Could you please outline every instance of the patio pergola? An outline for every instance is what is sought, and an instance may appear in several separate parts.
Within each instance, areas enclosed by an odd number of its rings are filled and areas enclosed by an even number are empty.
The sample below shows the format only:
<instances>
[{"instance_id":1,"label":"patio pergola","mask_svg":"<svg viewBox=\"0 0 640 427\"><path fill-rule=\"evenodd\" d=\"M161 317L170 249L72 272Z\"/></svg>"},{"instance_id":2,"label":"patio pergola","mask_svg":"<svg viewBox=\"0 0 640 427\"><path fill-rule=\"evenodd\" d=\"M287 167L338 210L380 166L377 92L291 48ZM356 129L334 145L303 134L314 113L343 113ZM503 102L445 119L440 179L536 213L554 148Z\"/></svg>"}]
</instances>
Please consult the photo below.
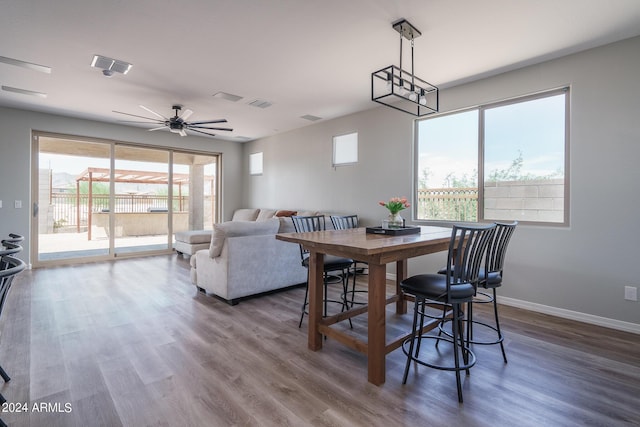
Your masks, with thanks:
<instances>
[{"instance_id":1,"label":"patio pergola","mask_svg":"<svg viewBox=\"0 0 640 427\"><path fill-rule=\"evenodd\" d=\"M153 184L178 185L178 197L182 205L182 186L189 183L191 178L190 174L178 173L171 174L163 172L139 171L118 169L113 171L113 181L123 183ZM77 213L77 218L80 218L80 182L88 182L88 208L87 223L88 239L91 240L92 217L93 205L93 182L110 182L112 174L110 169L106 168L97 168L89 167L76 177L76 193L77 201L76 205ZM212 193L213 191L213 182L215 178L204 176L204 180L212 182ZM80 222L78 219L77 229L80 233ZM180 208L181 212L183 207L181 204Z\"/></svg>"}]
</instances>

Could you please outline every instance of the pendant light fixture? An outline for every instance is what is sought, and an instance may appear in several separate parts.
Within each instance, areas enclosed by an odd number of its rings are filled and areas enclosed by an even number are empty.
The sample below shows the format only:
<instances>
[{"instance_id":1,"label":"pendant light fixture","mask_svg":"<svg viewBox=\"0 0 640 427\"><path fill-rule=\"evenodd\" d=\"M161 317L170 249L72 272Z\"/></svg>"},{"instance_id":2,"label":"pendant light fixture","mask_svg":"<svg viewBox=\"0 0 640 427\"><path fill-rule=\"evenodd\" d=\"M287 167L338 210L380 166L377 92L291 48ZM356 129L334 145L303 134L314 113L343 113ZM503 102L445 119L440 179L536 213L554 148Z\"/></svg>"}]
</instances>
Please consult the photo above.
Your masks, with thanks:
<instances>
[{"instance_id":1,"label":"pendant light fixture","mask_svg":"<svg viewBox=\"0 0 640 427\"><path fill-rule=\"evenodd\" d=\"M372 100L395 109L411 114L418 117L438 112L439 105L438 88L422 79L415 76L414 71L414 39L420 36L421 32L405 19L401 19L391 25L400 35L400 66L391 65L372 73L371 78L371 92ZM411 42L411 72L407 71L402 68L403 61L403 37Z\"/></svg>"}]
</instances>

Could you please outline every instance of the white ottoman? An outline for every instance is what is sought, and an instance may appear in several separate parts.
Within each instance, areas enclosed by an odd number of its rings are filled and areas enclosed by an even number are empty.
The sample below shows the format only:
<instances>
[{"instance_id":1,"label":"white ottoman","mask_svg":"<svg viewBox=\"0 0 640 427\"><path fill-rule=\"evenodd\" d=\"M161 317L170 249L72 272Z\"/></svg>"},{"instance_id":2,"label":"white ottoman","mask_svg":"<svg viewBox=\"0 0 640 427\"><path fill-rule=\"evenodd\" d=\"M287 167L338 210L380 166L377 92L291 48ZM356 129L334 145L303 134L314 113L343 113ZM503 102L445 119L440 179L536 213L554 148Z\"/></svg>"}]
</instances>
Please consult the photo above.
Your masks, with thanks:
<instances>
[{"instance_id":1,"label":"white ottoman","mask_svg":"<svg viewBox=\"0 0 640 427\"><path fill-rule=\"evenodd\" d=\"M175 237L174 248L178 254L181 254L186 257L194 254L196 251L209 248L212 234L212 230L192 230L190 231L182 231L174 234Z\"/></svg>"}]
</instances>

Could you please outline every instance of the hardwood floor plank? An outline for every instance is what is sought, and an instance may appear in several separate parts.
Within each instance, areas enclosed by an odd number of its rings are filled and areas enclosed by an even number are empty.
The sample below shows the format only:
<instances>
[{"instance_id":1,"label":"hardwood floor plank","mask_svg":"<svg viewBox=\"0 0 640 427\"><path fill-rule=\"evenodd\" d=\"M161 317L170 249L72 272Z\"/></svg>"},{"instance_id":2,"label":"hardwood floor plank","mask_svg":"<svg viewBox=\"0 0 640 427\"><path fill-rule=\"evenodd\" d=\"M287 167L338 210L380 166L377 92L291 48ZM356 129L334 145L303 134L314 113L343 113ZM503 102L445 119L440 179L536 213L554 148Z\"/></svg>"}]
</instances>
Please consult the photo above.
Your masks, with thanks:
<instances>
[{"instance_id":1,"label":"hardwood floor plank","mask_svg":"<svg viewBox=\"0 0 640 427\"><path fill-rule=\"evenodd\" d=\"M452 426L570 426L575 425L640 426L637 398L640 394L640 341L639 336L504 306L500 310L509 364L504 364L498 346L473 346L479 361L463 379L464 405L457 404L454 374L412 364L406 386L401 384L406 357L399 348L386 356L387 381L379 388L367 382L367 357L327 338L318 353L307 350L306 317L302 329L297 328L305 287L245 300L234 307L197 291L189 281L189 261L172 255L27 271L17 277L1 320L0 364L13 376L0 390L10 403L71 405L72 412L48 411L0 414L5 422L12 426L305 426ZM412 315L396 315L392 304L385 313L389 339L409 329ZM367 339L366 314L353 318L353 329L345 322L334 326L353 336ZM491 319L489 308L477 304L473 315L478 319ZM437 353L431 342L421 351ZM480 327L475 332L478 338L489 333ZM446 347L441 345L442 356L446 357ZM359 288L367 281L363 275Z\"/></svg>"},{"instance_id":2,"label":"hardwood floor plank","mask_svg":"<svg viewBox=\"0 0 640 427\"><path fill-rule=\"evenodd\" d=\"M104 391L99 393L93 394L73 401L72 403L74 420L78 426L107 427L121 427L123 424L108 391Z\"/></svg>"}]
</instances>

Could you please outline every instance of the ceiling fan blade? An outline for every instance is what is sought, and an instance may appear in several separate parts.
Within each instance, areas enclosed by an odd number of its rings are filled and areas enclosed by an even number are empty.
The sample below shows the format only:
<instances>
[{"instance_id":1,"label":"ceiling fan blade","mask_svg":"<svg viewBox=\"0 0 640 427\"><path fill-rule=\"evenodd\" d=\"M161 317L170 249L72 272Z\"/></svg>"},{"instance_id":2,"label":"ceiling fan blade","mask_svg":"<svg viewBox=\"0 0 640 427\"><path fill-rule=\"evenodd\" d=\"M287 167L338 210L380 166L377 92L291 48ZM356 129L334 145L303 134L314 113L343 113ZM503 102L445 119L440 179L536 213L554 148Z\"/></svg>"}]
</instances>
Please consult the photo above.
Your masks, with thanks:
<instances>
[{"instance_id":1,"label":"ceiling fan blade","mask_svg":"<svg viewBox=\"0 0 640 427\"><path fill-rule=\"evenodd\" d=\"M160 118L164 121L169 120L168 118L148 108L143 105L139 105L139 107L140 107L156 116Z\"/></svg>"},{"instance_id":2,"label":"ceiling fan blade","mask_svg":"<svg viewBox=\"0 0 640 427\"><path fill-rule=\"evenodd\" d=\"M163 123L165 120L160 121L160 120L153 118L146 117L128 113L112 110L112 112L120 114L122 114L134 117L143 118L143 119L150 120L154 122Z\"/></svg>"},{"instance_id":3,"label":"ceiling fan blade","mask_svg":"<svg viewBox=\"0 0 640 427\"><path fill-rule=\"evenodd\" d=\"M196 132L210 136L216 136L216 134L205 132L196 129L190 128L187 129L193 132Z\"/></svg>"},{"instance_id":4,"label":"ceiling fan blade","mask_svg":"<svg viewBox=\"0 0 640 427\"><path fill-rule=\"evenodd\" d=\"M223 128L215 127L197 126L189 125L186 127L193 129L193 128L198 129L220 130L223 131L233 131L233 129L231 128Z\"/></svg>"},{"instance_id":5,"label":"ceiling fan blade","mask_svg":"<svg viewBox=\"0 0 640 427\"><path fill-rule=\"evenodd\" d=\"M193 113L193 111L189 109L186 109L180 116L180 118L184 121L186 121Z\"/></svg>"},{"instance_id":6,"label":"ceiling fan blade","mask_svg":"<svg viewBox=\"0 0 640 427\"><path fill-rule=\"evenodd\" d=\"M179 133L181 137L187 136L187 134L185 130L184 129L180 129Z\"/></svg>"},{"instance_id":7,"label":"ceiling fan blade","mask_svg":"<svg viewBox=\"0 0 640 427\"><path fill-rule=\"evenodd\" d=\"M160 130L168 128L168 126L164 125L166 126L163 126L155 128L149 129L149 131L153 131Z\"/></svg>"},{"instance_id":8,"label":"ceiling fan blade","mask_svg":"<svg viewBox=\"0 0 640 427\"><path fill-rule=\"evenodd\" d=\"M117 120L117 122L124 123L129 123L148 124L160 124L164 122L158 121L152 122L144 121L140 121L122 120Z\"/></svg>"},{"instance_id":9,"label":"ceiling fan blade","mask_svg":"<svg viewBox=\"0 0 640 427\"><path fill-rule=\"evenodd\" d=\"M215 120L203 121L186 123L189 125L200 125L205 124L224 123L228 121L225 119L220 119L219 120Z\"/></svg>"}]
</instances>

